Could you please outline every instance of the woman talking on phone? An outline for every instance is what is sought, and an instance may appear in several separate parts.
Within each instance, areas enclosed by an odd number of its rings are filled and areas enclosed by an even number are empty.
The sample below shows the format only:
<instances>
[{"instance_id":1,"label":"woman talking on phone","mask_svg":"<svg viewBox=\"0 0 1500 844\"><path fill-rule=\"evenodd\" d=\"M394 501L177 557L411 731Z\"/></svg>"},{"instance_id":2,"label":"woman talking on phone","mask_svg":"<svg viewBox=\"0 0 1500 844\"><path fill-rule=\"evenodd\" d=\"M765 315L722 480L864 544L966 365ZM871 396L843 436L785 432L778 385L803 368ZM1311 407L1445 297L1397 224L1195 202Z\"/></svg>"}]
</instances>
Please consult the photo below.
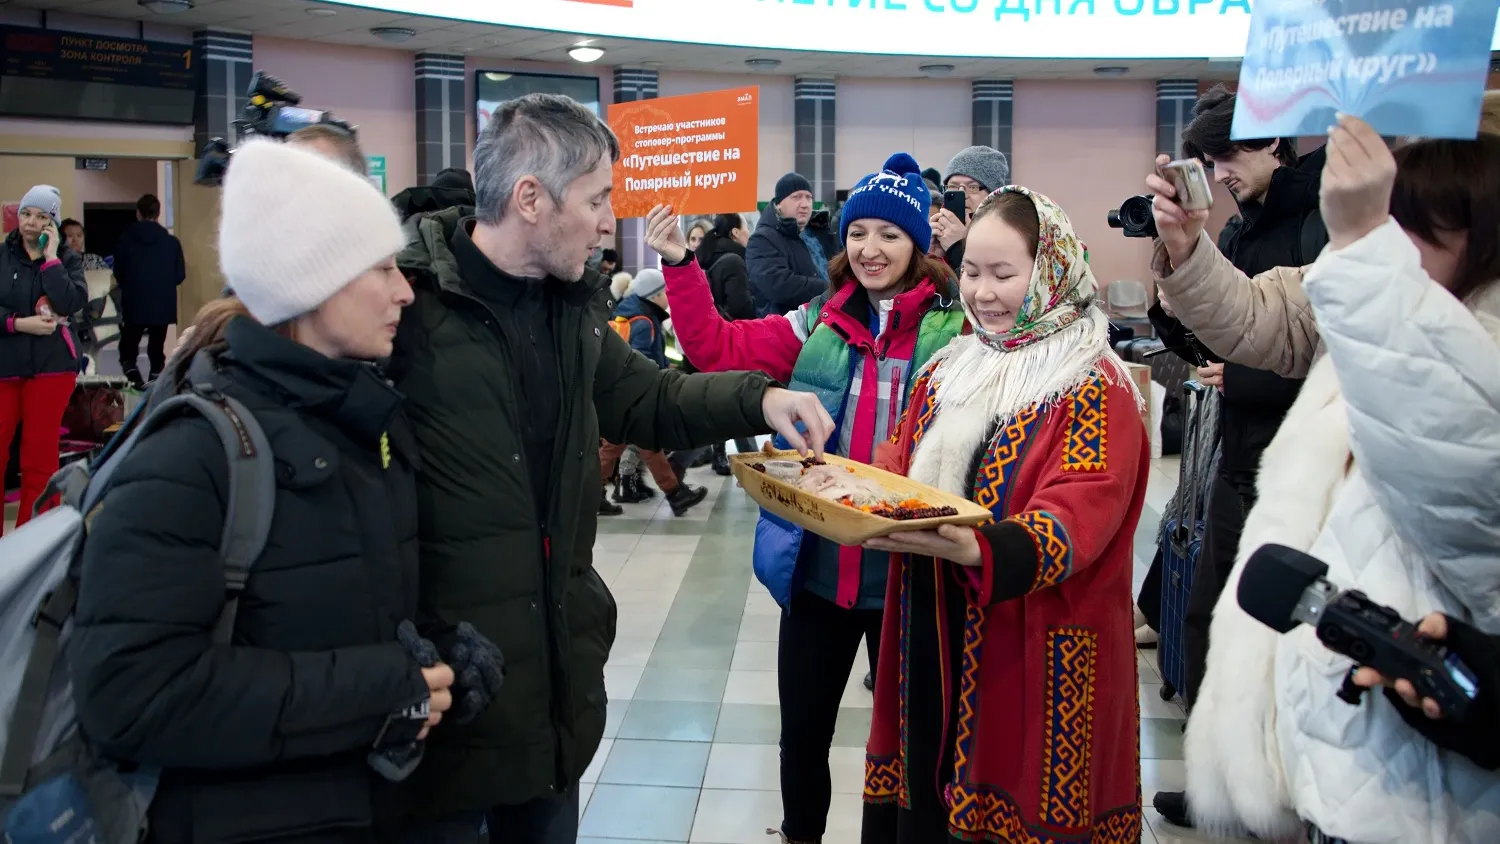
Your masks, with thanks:
<instances>
[{"instance_id":1,"label":"woman talking on phone","mask_svg":"<svg viewBox=\"0 0 1500 844\"><path fill-rule=\"evenodd\" d=\"M57 187L39 184L26 192L20 205L18 229L9 233L0 249L0 477L4 476L14 430L21 425L20 471L21 492L17 526L27 522L48 479L59 469L60 424L76 380L79 358L76 340L64 317L86 306L87 290L81 255L68 248L58 229L62 203Z\"/></svg>"}]
</instances>

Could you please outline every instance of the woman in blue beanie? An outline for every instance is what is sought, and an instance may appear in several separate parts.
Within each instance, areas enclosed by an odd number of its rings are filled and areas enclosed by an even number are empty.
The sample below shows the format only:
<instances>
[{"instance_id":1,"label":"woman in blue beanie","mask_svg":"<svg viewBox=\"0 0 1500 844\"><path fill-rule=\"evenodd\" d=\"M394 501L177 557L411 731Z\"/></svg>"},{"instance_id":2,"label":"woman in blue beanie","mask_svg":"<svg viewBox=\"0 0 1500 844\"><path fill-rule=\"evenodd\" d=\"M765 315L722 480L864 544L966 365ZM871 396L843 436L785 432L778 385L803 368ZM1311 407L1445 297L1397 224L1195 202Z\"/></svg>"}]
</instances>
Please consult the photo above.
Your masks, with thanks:
<instances>
[{"instance_id":1,"label":"woman in blue beanie","mask_svg":"<svg viewBox=\"0 0 1500 844\"><path fill-rule=\"evenodd\" d=\"M758 369L796 389L816 393L837 424L828 451L868 463L876 446L893 433L905 407L913 373L961 332L965 322L950 269L927 253L932 238L929 191L912 157L898 152L878 171L859 180L842 211L840 235L844 250L829 262L830 289L794 312L754 320L726 321L716 308L707 278L687 247L670 208L655 208L647 221L647 242L663 256L668 296L684 354L703 371ZM874 667L885 597L888 554L854 547L841 547L763 511L753 553L755 572L782 608L778 660L781 731L782 837L789 842L817 842L824 834L831 795L828 755L842 698L863 638Z\"/></svg>"}]
</instances>

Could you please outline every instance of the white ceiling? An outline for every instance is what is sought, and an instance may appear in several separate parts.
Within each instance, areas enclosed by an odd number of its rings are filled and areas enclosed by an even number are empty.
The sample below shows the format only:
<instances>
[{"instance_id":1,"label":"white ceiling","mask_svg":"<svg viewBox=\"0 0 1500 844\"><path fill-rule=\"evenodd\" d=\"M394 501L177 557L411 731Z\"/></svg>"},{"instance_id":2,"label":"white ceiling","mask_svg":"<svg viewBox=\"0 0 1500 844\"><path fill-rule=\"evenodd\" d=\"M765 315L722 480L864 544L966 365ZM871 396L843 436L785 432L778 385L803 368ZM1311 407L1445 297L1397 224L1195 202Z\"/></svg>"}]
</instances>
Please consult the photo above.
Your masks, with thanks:
<instances>
[{"instance_id":1,"label":"white ceiling","mask_svg":"<svg viewBox=\"0 0 1500 844\"><path fill-rule=\"evenodd\" d=\"M8 0L9 6L100 17L136 20L189 28L216 26L270 36L355 45L396 47L412 51L449 51L498 59L567 62L566 48L585 42L607 51L599 64L658 67L670 71L747 73L746 58L780 58L781 67L760 72L779 75L830 75L854 77L922 78L921 65L937 62L954 65L953 78L1093 78L1093 68L1101 64L1129 67L1128 78L1171 78L1234 79L1238 74L1238 64L1197 60L1134 61L951 59L936 55L927 58L764 50L601 38L386 13L306 0L196 0L196 8L179 14L161 15L145 10L134 0ZM391 46L369 34L370 27L405 26L418 32L410 41ZM337 11L329 18L309 15L307 10L319 7ZM525 0L489 0L493 2L521 2Z\"/></svg>"}]
</instances>

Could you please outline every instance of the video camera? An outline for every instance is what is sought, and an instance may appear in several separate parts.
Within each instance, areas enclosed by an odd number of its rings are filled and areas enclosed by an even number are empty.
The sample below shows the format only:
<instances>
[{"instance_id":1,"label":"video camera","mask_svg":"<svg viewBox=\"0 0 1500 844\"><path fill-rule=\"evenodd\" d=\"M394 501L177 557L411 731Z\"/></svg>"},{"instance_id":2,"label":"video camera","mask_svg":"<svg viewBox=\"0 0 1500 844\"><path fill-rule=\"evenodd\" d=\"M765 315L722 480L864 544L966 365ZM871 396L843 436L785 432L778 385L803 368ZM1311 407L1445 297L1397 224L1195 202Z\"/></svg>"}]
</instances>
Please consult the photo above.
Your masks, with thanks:
<instances>
[{"instance_id":1,"label":"video camera","mask_svg":"<svg viewBox=\"0 0 1500 844\"><path fill-rule=\"evenodd\" d=\"M1419 637L1415 626L1400 617L1394 610L1374 602L1360 591L1341 591L1325 579L1329 566L1302 552L1269 543L1256 550L1246 562L1237 590L1238 605L1249 615L1280 633L1287 633L1301 623L1315 624L1317 638L1329 649L1376 671L1388 680L1407 679L1421 697L1434 699L1448 717L1460 722L1479 691L1477 677L1457 656L1441 645ZM1337 695L1347 703L1358 706L1365 690L1352 682L1352 668Z\"/></svg>"},{"instance_id":2,"label":"video camera","mask_svg":"<svg viewBox=\"0 0 1500 844\"><path fill-rule=\"evenodd\" d=\"M355 127L328 112L300 107L301 97L276 77L261 71L255 71L248 88L249 102L244 109L242 118L234 122L237 144L256 136L282 139L301 129L315 125L326 125L350 135L355 135ZM215 186L221 184L223 176L229 165L233 150L225 139L215 137L206 144L199 160L195 181L198 185Z\"/></svg>"},{"instance_id":3,"label":"video camera","mask_svg":"<svg viewBox=\"0 0 1500 844\"><path fill-rule=\"evenodd\" d=\"M1152 211L1152 196L1148 194L1127 198L1118 209L1111 210L1108 214L1108 225L1112 228L1123 230L1123 235L1128 238L1149 238L1154 239L1159 236Z\"/></svg>"}]
</instances>

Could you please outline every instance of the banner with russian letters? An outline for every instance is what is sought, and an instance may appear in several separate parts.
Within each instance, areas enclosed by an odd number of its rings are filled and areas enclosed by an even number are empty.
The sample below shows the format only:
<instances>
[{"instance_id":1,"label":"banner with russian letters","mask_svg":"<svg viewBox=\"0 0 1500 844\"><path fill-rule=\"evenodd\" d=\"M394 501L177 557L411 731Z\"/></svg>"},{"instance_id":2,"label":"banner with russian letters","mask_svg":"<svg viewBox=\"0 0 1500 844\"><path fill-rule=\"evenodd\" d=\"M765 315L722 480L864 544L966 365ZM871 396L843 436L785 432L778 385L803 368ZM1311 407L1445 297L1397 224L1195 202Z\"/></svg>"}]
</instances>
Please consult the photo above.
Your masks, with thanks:
<instances>
[{"instance_id":1,"label":"banner with russian letters","mask_svg":"<svg viewBox=\"0 0 1500 844\"><path fill-rule=\"evenodd\" d=\"M678 215L733 213L755 206L758 175L759 87L748 87L609 105L608 122L620 141L621 157L614 169L613 207L618 218L644 217L656 204L671 205Z\"/></svg>"},{"instance_id":2,"label":"banner with russian letters","mask_svg":"<svg viewBox=\"0 0 1500 844\"><path fill-rule=\"evenodd\" d=\"M1491 34L1496 30L1496 0L1458 0L1442 2L1399 0L1257 0L1239 83L1232 137L1238 139L1322 135L1341 112L1362 118L1383 135L1458 138L1474 138L1490 62Z\"/></svg>"}]
</instances>

